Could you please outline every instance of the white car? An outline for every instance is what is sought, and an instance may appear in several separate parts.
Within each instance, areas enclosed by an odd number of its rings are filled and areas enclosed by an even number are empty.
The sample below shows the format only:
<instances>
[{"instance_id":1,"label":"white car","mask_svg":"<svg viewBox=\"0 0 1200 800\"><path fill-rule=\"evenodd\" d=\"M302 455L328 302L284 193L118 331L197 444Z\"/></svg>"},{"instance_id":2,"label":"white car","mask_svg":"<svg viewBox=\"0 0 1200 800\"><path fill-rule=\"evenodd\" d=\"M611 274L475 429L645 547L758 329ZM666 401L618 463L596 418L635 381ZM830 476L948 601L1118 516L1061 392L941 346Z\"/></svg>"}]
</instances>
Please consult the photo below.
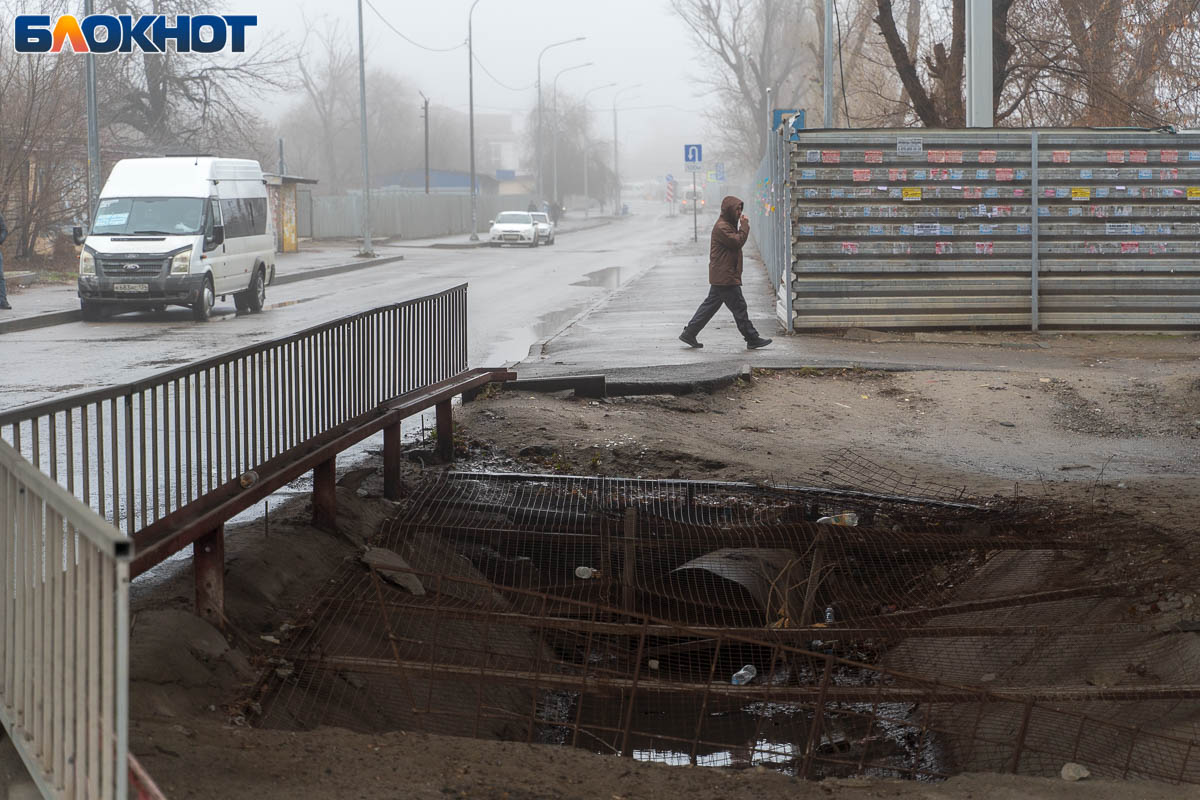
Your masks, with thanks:
<instances>
[{"instance_id":1,"label":"white car","mask_svg":"<svg viewBox=\"0 0 1200 800\"><path fill-rule=\"evenodd\" d=\"M510 211L500 213L495 220L490 222L489 246L498 247L505 244L522 245L530 247L537 247L539 243L538 225L534 220L534 215L529 212Z\"/></svg>"},{"instance_id":2,"label":"white car","mask_svg":"<svg viewBox=\"0 0 1200 800\"><path fill-rule=\"evenodd\" d=\"M554 224L546 213L542 212L531 212L532 219L537 223L540 241L552 246L555 241L555 228Z\"/></svg>"}]
</instances>

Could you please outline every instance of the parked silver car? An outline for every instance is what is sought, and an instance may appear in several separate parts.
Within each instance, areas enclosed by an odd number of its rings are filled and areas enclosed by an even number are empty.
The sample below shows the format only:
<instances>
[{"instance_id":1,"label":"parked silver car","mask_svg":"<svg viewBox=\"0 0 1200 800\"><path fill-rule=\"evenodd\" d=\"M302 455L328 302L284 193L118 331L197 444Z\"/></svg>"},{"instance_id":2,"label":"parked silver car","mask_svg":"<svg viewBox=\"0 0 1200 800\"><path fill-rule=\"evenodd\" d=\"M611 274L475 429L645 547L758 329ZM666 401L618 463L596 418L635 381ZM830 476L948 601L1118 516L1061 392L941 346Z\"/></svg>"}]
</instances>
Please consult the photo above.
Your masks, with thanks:
<instances>
[{"instance_id":1,"label":"parked silver car","mask_svg":"<svg viewBox=\"0 0 1200 800\"><path fill-rule=\"evenodd\" d=\"M507 211L499 214L496 219L490 222L489 246L497 247L507 244L537 247L540 239L538 226L530 212L516 211Z\"/></svg>"},{"instance_id":2,"label":"parked silver car","mask_svg":"<svg viewBox=\"0 0 1200 800\"><path fill-rule=\"evenodd\" d=\"M546 213L542 212L531 212L531 215L538 226L539 240L549 245L553 245L555 241L555 226Z\"/></svg>"}]
</instances>

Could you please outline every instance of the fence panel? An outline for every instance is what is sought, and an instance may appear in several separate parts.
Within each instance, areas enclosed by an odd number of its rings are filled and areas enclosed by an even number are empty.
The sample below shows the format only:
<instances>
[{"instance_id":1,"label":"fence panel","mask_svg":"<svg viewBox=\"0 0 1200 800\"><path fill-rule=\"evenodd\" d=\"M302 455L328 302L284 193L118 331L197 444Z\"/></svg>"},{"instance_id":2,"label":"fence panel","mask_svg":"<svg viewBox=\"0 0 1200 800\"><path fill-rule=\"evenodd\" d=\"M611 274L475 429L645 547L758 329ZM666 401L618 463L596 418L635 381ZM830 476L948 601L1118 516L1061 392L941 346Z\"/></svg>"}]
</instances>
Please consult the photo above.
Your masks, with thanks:
<instances>
[{"instance_id":1,"label":"fence panel","mask_svg":"<svg viewBox=\"0 0 1200 800\"><path fill-rule=\"evenodd\" d=\"M400 192L373 192L371 198L371 236L383 238L398 236L407 239L428 238L469 233L471 228L470 197L465 194L431 194ZM358 237L362 234L362 198L358 195L313 198L311 228L314 238ZM526 210L533 197L529 195L486 195L477 197L477 223L480 234L487 232L488 221L504 210Z\"/></svg>"},{"instance_id":2,"label":"fence panel","mask_svg":"<svg viewBox=\"0 0 1200 800\"><path fill-rule=\"evenodd\" d=\"M131 542L4 442L0 443L0 720L45 798L92 798L124 800L127 795L128 645L128 583Z\"/></svg>"},{"instance_id":3,"label":"fence panel","mask_svg":"<svg viewBox=\"0 0 1200 800\"><path fill-rule=\"evenodd\" d=\"M1145 131L968 129L964 130L901 129L802 132L789 148L794 324L801 329L859 326L889 328L989 327L1050 328L1198 328L1200 318L1200 135Z\"/></svg>"}]
</instances>

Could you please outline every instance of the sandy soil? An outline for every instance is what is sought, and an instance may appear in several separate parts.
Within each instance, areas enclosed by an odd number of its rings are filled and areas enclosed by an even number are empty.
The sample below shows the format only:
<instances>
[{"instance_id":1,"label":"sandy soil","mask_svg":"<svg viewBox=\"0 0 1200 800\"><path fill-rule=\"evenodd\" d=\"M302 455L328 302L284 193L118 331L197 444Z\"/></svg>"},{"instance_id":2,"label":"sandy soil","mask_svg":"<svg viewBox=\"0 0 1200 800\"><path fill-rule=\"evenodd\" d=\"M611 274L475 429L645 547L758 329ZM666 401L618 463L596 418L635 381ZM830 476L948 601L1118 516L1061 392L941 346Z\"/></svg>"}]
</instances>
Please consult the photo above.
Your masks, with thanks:
<instances>
[{"instance_id":1,"label":"sandy soil","mask_svg":"<svg viewBox=\"0 0 1200 800\"><path fill-rule=\"evenodd\" d=\"M1106 370L1099 350L1076 369L1046 374L1022 373L819 371L757 373L752 381L712 394L591 400L510 392L498 392L457 411L468 467L635 476L768 480L793 483L818 482L827 466L844 462L846 448L923 486L960 488L972 495L1039 495L1103 514L1126 515L1157 526L1161 540L1125 543L1130 552L1153 545L1178 591L1197 592L1197 455L1200 451L1200 377L1163 362ZM665 767L564 748L450 738L401 732L373 736L328 728L305 733L249 728L244 714L271 653L272 643L306 599L385 520L394 507L382 498L377 457L343 477L339 493L341 535L321 533L308 526L309 506L300 498L272 511L269 533L261 520L231 529L227 545L227 630L222 633L191 615L191 574L186 562L159 579L134 585L132 749L170 797L542 798L775 797L1018 798L1200 798L1193 787L965 774L941 784L850 779L805 784L772 772ZM0 747L0 789L12 771ZM415 483L423 468L414 461L404 479Z\"/></svg>"}]
</instances>

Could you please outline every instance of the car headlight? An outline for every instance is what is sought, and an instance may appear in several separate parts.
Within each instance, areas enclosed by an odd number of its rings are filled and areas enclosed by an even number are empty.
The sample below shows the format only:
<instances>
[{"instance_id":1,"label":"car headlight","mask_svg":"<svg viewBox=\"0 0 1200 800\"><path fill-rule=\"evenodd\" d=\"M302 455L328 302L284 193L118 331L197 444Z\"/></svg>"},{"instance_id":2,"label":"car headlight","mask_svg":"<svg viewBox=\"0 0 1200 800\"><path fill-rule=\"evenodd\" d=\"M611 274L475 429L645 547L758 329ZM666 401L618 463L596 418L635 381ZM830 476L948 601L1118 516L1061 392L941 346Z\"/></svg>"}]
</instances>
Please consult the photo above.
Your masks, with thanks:
<instances>
[{"instance_id":1,"label":"car headlight","mask_svg":"<svg viewBox=\"0 0 1200 800\"><path fill-rule=\"evenodd\" d=\"M171 274L186 274L189 272L191 263L191 250L187 250L175 255L171 261Z\"/></svg>"},{"instance_id":2,"label":"car headlight","mask_svg":"<svg viewBox=\"0 0 1200 800\"><path fill-rule=\"evenodd\" d=\"M94 255L88 250L84 249L81 253L79 264L79 274L82 276L94 276L96 273L96 268Z\"/></svg>"}]
</instances>

